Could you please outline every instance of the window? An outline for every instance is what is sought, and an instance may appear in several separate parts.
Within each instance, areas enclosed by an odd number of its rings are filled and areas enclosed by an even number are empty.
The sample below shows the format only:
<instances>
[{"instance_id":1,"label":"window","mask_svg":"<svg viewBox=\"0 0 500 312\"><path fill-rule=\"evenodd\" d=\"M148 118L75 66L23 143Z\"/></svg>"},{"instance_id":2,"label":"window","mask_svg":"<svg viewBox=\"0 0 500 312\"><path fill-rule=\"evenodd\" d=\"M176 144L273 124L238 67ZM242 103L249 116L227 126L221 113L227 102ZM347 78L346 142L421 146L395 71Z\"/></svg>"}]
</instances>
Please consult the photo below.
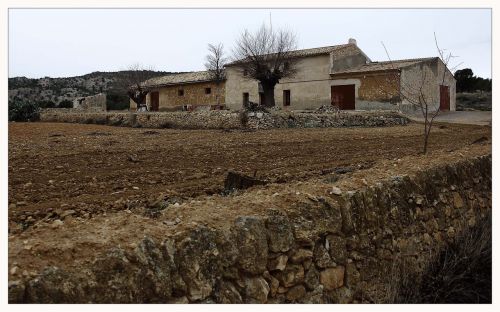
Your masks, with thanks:
<instances>
[{"instance_id":1,"label":"window","mask_svg":"<svg viewBox=\"0 0 500 312\"><path fill-rule=\"evenodd\" d=\"M205 94L208 94L206 95L211 94L211 88L205 88Z\"/></svg>"},{"instance_id":2,"label":"window","mask_svg":"<svg viewBox=\"0 0 500 312\"><path fill-rule=\"evenodd\" d=\"M245 92L244 94L243 92L243 105L244 107L248 106L249 102L249 93Z\"/></svg>"},{"instance_id":3,"label":"window","mask_svg":"<svg viewBox=\"0 0 500 312\"><path fill-rule=\"evenodd\" d=\"M291 95L290 90L283 90L283 106L290 106L291 102Z\"/></svg>"},{"instance_id":4,"label":"window","mask_svg":"<svg viewBox=\"0 0 500 312\"><path fill-rule=\"evenodd\" d=\"M179 89L178 92L178 96L184 96L184 90L183 89Z\"/></svg>"}]
</instances>

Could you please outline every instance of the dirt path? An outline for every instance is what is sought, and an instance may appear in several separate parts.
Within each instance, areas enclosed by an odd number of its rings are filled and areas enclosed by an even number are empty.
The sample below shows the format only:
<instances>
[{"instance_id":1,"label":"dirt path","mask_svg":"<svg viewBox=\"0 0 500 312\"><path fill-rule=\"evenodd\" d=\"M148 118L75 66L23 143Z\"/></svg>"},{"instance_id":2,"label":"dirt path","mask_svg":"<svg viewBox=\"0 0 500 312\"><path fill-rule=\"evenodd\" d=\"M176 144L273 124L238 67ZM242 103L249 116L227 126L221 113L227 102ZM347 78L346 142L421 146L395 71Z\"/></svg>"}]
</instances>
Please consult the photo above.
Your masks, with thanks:
<instances>
[{"instance_id":1,"label":"dirt path","mask_svg":"<svg viewBox=\"0 0 500 312\"><path fill-rule=\"evenodd\" d=\"M248 132L239 131L144 129L123 128L94 125L44 123L11 123L9 129L9 231L19 231L42 219L49 219L68 211L77 216L88 218L98 214L130 208L131 203L155 199L161 194L186 198L221 192L226 171L232 169L251 174L257 169L257 176L281 183L307 179L329 169L346 166L367 168L382 160L390 160L420 153L422 125L416 124L398 127L378 128L322 129L283 129ZM468 145L475 140L485 136L491 142L491 128L487 127L448 124L434 127L430 143L430 151L446 153Z\"/></svg>"}]
</instances>

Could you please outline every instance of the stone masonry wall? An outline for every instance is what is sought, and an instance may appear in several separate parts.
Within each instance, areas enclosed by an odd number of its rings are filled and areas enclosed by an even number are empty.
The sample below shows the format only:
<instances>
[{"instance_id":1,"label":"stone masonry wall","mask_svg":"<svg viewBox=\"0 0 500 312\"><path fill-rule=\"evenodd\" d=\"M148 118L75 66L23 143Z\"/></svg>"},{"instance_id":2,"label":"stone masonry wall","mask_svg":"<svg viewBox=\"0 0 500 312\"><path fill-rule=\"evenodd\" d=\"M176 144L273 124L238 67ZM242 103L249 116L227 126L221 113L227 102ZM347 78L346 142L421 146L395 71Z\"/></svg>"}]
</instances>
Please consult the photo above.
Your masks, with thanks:
<instances>
[{"instance_id":1,"label":"stone masonry wall","mask_svg":"<svg viewBox=\"0 0 500 312\"><path fill-rule=\"evenodd\" d=\"M80 98L76 98L73 102L73 105L74 109L78 110L99 111L106 111L106 94L100 93L95 95Z\"/></svg>"},{"instance_id":2,"label":"stone masonry wall","mask_svg":"<svg viewBox=\"0 0 500 312\"><path fill-rule=\"evenodd\" d=\"M246 125L242 124L239 113L227 111L204 111L186 112L134 113L112 112L103 113L95 112L79 112L69 109L47 109L40 114L40 120L44 122L63 122L104 124L108 125L153 128L198 129L235 129L242 128L259 129L282 128L304 128L327 127L364 127L383 126L404 125L408 123L408 119L396 113L390 112L356 113L343 113L339 114L327 113L272 112L274 113L247 112L248 120Z\"/></svg>"},{"instance_id":3,"label":"stone masonry wall","mask_svg":"<svg viewBox=\"0 0 500 312\"><path fill-rule=\"evenodd\" d=\"M394 262L403 258L415 264L410 267L418 271L431 251L449 242L463 229L474 224L491 211L491 155L432 168L413 177L399 176L359 190L336 195L336 201L309 193L309 201L293 203L297 208L288 214L271 209L266 217L242 216L236 219L228 231L200 225L186 233L159 242L145 236L133 251L128 251L117 247L97 257L90 267L76 272L69 272L50 266L33 279L23 282L11 281L9 285L9 302L96 302L239 303L283 303L288 302L313 303L384 302Z\"/></svg>"}]
</instances>

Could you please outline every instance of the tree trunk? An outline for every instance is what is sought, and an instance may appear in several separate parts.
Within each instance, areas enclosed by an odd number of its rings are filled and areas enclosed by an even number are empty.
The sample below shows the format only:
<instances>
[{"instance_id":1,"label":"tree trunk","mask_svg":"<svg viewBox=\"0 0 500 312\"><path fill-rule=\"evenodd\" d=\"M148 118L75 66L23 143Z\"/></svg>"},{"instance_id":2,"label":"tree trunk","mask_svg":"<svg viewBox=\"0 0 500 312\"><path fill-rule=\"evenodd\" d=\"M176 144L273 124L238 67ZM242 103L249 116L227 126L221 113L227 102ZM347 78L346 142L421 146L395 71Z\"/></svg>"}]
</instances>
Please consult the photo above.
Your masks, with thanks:
<instances>
[{"instance_id":1,"label":"tree trunk","mask_svg":"<svg viewBox=\"0 0 500 312\"><path fill-rule=\"evenodd\" d=\"M220 104L220 84L218 83L216 83L216 102L219 110Z\"/></svg>"},{"instance_id":2,"label":"tree trunk","mask_svg":"<svg viewBox=\"0 0 500 312\"><path fill-rule=\"evenodd\" d=\"M263 105L270 108L275 106L274 90L276 83L267 83L261 82L262 87L264 92L264 101Z\"/></svg>"},{"instance_id":3,"label":"tree trunk","mask_svg":"<svg viewBox=\"0 0 500 312\"><path fill-rule=\"evenodd\" d=\"M425 116L424 127L424 140L423 153L424 155L427 154L428 138L429 137L428 124L427 116Z\"/></svg>"}]
</instances>

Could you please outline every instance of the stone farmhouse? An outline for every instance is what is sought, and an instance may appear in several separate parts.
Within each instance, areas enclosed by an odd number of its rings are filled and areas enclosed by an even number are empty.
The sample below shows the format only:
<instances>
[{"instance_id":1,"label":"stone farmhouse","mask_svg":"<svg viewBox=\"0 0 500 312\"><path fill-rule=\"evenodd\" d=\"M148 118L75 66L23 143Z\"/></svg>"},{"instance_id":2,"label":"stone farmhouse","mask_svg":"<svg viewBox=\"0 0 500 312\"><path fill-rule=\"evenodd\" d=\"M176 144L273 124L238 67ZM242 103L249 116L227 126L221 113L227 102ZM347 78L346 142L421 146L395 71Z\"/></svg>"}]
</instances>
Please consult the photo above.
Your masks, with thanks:
<instances>
[{"instance_id":1,"label":"stone farmhouse","mask_svg":"<svg viewBox=\"0 0 500 312\"><path fill-rule=\"evenodd\" d=\"M456 80L439 57L435 57L377 62L372 61L357 45L356 40L350 38L347 44L316 48L297 50L292 52L293 57L298 58L296 74L290 78L283 79L275 86L275 99L277 107L284 110L313 110L332 105L338 106L342 110L389 110L412 111L418 109L410 102L415 89L421 86L427 100L436 109L455 111ZM195 110L202 109L206 110L226 108L233 110L239 110L248 102L262 103L264 95L258 81L246 76L236 62L225 65L226 80L217 86L206 71L170 75L147 80L143 84L151 89L146 98L146 103L150 111ZM131 110L137 105L131 100ZM216 93L220 95L218 102Z\"/></svg>"}]
</instances>

